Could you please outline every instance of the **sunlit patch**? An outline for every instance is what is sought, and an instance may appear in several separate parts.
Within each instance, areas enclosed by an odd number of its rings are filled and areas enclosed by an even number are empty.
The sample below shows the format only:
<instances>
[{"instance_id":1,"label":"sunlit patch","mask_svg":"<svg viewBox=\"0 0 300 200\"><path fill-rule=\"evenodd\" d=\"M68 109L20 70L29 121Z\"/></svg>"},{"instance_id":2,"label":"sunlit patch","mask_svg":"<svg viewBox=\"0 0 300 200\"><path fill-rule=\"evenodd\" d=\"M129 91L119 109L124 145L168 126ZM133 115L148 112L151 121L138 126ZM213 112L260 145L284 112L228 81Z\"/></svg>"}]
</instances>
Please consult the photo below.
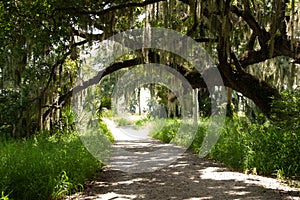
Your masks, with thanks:
<instances>
[{"instance_id":1,"label":"sunlit patch","mask_svg":"<svg viewBox=\"0 0 300 200\"><path fill-rule=\"evenodd\" d=\"M184 172L180 172L176 171L178 172L174 172L171 174L175 175L179 175L184 174Z\"/></svg>"},{"instance_id":2,"label":"sunlit patch","mask_svg":"<svg viewBox=\"0 0 300 200\"><path fill-rule=\"evenodd\" d=\"M137 198L137 195L129 195L119 194L112 192L111 193L107 193L97 197L97 199L106 200L110 200L112 199L119 200L123 199L121 200L133 199ZM143 196L138 196L141 197Z\"/></svg>"},{"instance_id":3,"label":"sunlit patch","mask_svg":"<svg viewBox=\"0 0 300 200\"><path fill-rule=\"evenodd\" d=\"M244 186L236 186L232 188L238 190L246 189L246 187Z\"/></svg>"},{"instance_id":4,"label":"sunlit patch","mask_svg":"<svg viewBox=\"0 0 300 200\"><path fill-rule=\"evenodd\" d=\"M248 185L251 185L262 186L265 188L276 190L295 191L299 191L295 188L291 188L283 185L278 180L271 178L264 177L256 175L249 175L237 172L232 172L223 170L226 168L214 167L209 167L202 170L197 170L202 174L200 175L201 179L208 179L222 181L227 181L232 180L242 182ZM237 186L233 189L243 189L243 187ZM236 190L235 193L237 192Z\"/></svg>"},{"instance_id":5,"label":"sunlit patch","mask_svg":"<svg viewBox=\"0 0 300 200\"><path fill-rule=\"evenodd\" d=\"M136 182L140 182L142 181L146 182L144 181L148 182L152 180L149 179L141 178L138 178L134 179L126 181L120 181L112 184L115 185L123 184L127 185L132 184Z\"/></svg>"},{"instance_id":6,"label":"sunlit patch","mask_svg":"<svg viewBox=\"0 0 300 200\"><path fill-rule=\"evenodd\" d=\"M190 165L186 163L184 165L183 163L181 164L170 165L169 167L174 168L181 167L185 167Z\"/></svg>"},{"instance_id":7,"label":"sunlit patch","mask_svg":"<svg viewBox=\"0 0 300 200\"><path fill-rule=\"evenodd\" d=\"M241 196L246 195L251 193L248 191L238 191L232 190L231 191L227 191L223 192L226 194L233 195L235 195Z\"/></svg>"},{"instance_id":8,"label":"sunlit patch","mask_svg":"<svg viewBox=\"0 0 300 200\"><path fill-rule=\"evenodd\" d=\"M211 196L207 196L209 197L194 197L186 199L183 200L206 200L213 199L213 197Z\"/></svg>"}]
</instances>

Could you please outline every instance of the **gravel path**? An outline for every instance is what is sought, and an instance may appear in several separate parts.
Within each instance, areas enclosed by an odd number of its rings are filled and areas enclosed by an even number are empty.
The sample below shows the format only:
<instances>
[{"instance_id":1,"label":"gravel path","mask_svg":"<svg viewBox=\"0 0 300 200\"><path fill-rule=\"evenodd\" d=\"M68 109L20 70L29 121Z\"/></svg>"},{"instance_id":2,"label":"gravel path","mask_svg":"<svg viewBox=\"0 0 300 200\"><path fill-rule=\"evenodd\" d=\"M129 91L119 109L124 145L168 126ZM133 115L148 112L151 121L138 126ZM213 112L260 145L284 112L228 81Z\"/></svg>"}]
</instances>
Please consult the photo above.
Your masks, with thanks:
<instances>
[{"instance_id":1,"label":"gravel path","mask_svg":"<svg viewBox=\"0 0 300 200\"><path fill-rule=\"evenodd\" d=\"M172 200L170 199L183 200L236 199L241 199L245 200L252 199L259 199L263 200L268 199L272 200L281 199L295 199L300 200L300 191L296 189L281 185L276 179L253 175L248 175L241 173L232 171L220 164L210 159L200 159L188 151L179 156L175 162L167 165L158 165L162 162L158 159L167 159L170 151L175 152L181 148L174 146L165 144L147 137L147 134L141 133L142 137L136 137L135 133L140 132L128 127L118 128L110 121L106 121L109 127L112 131L117 142L114 148L125 150L129 155L121 155L119 150L113 153L112 160L97 177L95 181L87 182L85 192L68 197L68 199L90 199L113 200L145 199L146 200ZM152 152L158 151L158 149L168 149L153 157ZM142 154L143 160L139 159ZM123 169L129 169L128 171Z\"/></svg>"}]
</instances>

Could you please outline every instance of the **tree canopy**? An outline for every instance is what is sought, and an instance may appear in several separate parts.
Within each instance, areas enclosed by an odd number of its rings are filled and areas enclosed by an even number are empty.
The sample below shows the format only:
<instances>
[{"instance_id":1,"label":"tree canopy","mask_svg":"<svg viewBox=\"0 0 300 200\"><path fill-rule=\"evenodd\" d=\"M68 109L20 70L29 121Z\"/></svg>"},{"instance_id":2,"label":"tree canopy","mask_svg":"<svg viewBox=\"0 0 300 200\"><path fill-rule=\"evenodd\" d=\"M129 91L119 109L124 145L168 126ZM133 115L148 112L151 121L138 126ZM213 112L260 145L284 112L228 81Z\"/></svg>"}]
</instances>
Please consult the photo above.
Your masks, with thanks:
<instances>
[{"instance_id":1,"label":"tree canopy","mask_svg":"<svg viewBox=\"0 0 300 200\"><path fill-rule=\"evenodd\" d=\"M70 104L75 79L84 63L80 52L89 50L93 43L102 41L116 34L126 30L144 27L162 27L172 29L191 37L203 45L215 60L224 81L225 86L241 93L252 100L266 116L270 116L272 100L281 98L278 87L273 83L281 79L275 74L270 74L262 78L257 75L266 71L265 66L273 65L273 68L288 71L290 77L287 83L283 81L280 85L286 84L292 87L297 84L297 66L300 62L299 21L299 10L300 2L296 0L244 0L240 1L232 0L135 0L129 1L119 0L107 1L85 0L80 1L68 0L8 0L0 2L0 24L1 28L0 39L0 102L1 106L0 123L0 128L6 132L10 132L17 136L25 135L35 130L47 129L49 125L61 119L62 113ZM103 74L104 76L121 69L147 62L162 62L172 67L184 75L194 88L205 87L201 79L201 75L175 56L167 52L160 52L153 50L148 55L147 59L137 52L132 56L125 57L107 68ZM285 58L287 62L285 69L280 66Z\"/></svg>"}]
</instances>

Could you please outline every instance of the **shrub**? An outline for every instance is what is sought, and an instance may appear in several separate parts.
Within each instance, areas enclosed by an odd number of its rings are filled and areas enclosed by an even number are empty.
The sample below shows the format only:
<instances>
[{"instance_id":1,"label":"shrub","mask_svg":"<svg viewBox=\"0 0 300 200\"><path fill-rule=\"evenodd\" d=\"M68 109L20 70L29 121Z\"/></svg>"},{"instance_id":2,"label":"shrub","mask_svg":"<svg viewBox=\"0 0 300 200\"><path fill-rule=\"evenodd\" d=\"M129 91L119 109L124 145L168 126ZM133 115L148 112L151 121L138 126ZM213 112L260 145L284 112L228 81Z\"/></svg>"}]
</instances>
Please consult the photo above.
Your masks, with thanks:
<instances>
[{"instance_id":1,"label":"shrub","mask_svg":"<svg viewBox=\"0 0 300 200\"><path fill-rule=\"evenodd\" d=\"M97 171L101 170L103 164L93 157L86 149L83 145L77 133L66 134L58 133L54 135L44 132L39 135L24 139L15 140L10 138L1 140L0 145L1 150L0 155L1 160L0 165L0 190L4 199L6 193L11 199L56 199L79 189L82 190L83 188L82 184L93 177ZM100 124L106 133L108 131L104 124Z\"/></svg>"},{"instance_id":2,"label":"shrub","mask_svg":"<svg viewBox=\"0 0 300 200\"><path fill-rule=\"evenodd\" d=\"M243 162L244 157L247 147L245 143L244 144L247 131L247 122L245 118L235 118L235 120L232 120L228 118L223 128L223 130L217 143L212 150L210 154L210 158L211 157L226 164L228 166L232 168L239 169L243 169Z\"/></svg>"},{"instance_id":3,"label":"shrub","mask_svg":"<svg viewBox=\"0 0 300 200\"><path fill-rule=\"evenodd\" d=\"M117 126L125 126L133 124L134 123L124 118L119 118L121 119L116 119L115 121L117 124Z\"/></svg>"},{"instance_id":4,"label":"shrub","mask_svg":"<svg viewBox=\"0 0 300 200\"><path fill-rule=\"evenodd\" d=\"M149 122L150 122L150 118L142 118L142 119L135 121L134 126L135 129L138 129L144 126Z\"/></svg>"},{"instance_id":5,"label":"shrub","mask_svg":"<svg viewBox=\"0 0 300 200\"><path fill-rule=\"evenodd\" d=\"M176 133L177 133L180 126L181 121L178 119L169 119L165 120L161 119L155 119L155 124L153 128L150 133L150 135L154 138L162 141L166 143L169 143L174 137Z\"/></svg>"},{"instance_id":6,"label":"shrub","mask_svg":"<svg viewBox=\"0 0 300 200\"><path fill-rule=\"evenodd\" d=\"M273 124L278 127L285 129L288 128L288 130L293 130L299 133L300 131L300 123L299 119L300 107L300 89L295 89L297 90L289 91L284 91L280 94L282 98L274 101L272 105L272 107L271 114L272 112L271 118L274 123Z\"/></svg>"}]
</instances>

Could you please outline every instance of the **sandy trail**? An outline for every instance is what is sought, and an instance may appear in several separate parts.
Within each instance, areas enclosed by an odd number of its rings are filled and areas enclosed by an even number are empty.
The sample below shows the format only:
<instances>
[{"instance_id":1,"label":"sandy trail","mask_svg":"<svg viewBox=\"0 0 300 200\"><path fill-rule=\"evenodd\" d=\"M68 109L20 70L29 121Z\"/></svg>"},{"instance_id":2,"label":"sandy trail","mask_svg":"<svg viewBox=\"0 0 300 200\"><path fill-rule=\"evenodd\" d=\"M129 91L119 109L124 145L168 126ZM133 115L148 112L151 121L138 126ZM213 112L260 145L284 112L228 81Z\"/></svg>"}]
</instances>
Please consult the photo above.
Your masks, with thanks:
<instances>
[{"instance_id":1,"label":"sandy trail","mask_svg":"<svg viewBox=\"0 0 300 200\"><path fill-rule=\"evenodd\" d=\"M112 131L117 142L114 147L117 151L113 154L111 162L95 180L86 184L86 189L83 193L73 195L67 199L71 199L127 200L134 199L158 200L159 199L166 200L170 199L183 200L236 199L241 199L245 200L252 199L270 200L281 199L295 199L300 200L300 191L296 189L281 185L278 180L254 175L248 175L241 173L232 171L220 164L210 159L200 159L188 151L178 156L177 160L166 165L166 160L181 150L180 148L151 139L147 135L148 130L136 130L131 127L116 127L112 121L106 120L108 127ZM165 149L155 154L160 149Z\"/></svg>"}]
</instances>

